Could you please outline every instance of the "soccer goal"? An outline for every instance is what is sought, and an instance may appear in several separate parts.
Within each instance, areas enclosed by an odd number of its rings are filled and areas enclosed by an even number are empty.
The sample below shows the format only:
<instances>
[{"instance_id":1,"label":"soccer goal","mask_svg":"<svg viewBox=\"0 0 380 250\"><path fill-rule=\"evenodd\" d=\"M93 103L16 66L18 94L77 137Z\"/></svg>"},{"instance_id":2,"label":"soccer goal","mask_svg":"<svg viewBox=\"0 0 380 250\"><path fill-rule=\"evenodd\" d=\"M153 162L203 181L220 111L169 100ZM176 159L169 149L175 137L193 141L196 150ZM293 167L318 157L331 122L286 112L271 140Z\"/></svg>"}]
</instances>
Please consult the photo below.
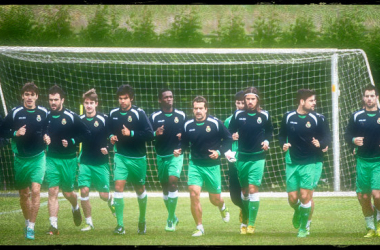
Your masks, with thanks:
<instances>
[{"instance_id":1,"label":"soccer goal","mask_svg":"<svg viewBox=\"0 0 380 250\"><path fill-rule=\"evenodd\" d=\"M63 87L68 94L64 106L80 114L81 97L83 93L91 88L95 88L100 96L98 111L105 113L118 106L115 89L122 84L131 84L135 90L134 104L142 108L149 115L158 108L157 94L160 88L165 87L172 89L174 95L176 108L183 110L188 116L192 116L191 101L197 95L203 95L209 102L209 113L223 121L235 111L234 98L235 93L249 86L256 86L261 93L262 106L271 114L274 127L274 139L270 145L261 191L285 191L285 172L284 155L278 142L278 136L281 119L285 112L296 108L295 98L297 90L301 88L315 89L317 93L317 112L324 114L329 122L333 137L333 142L325 156L322 177L317 191L353 191L355 187L355 163L352 154L343 139L344 131L351 113L362 106L361 97L364 86L368 84L374 84L366 55L362 50L312 49L168 49L146 48L89 48L49 47L0 47L0 83L2 111L4 116L13 107L20 104L21 98L19 91L24 82L34 81L40 89L39 104L48 107L47 90L55 83ZM2 190L13 190L13 158L9 145L1 149L1 161L0 180ZM158 181L155 155L152 144L148 143L148 157L147 191L160 191L161 187ZM222 191L228 191L228 164L223 158L222 171ZM185 155L185 163L179 185L181 191L187 190L187 177L188 159ZM113 163L111 151L110 163L111 175Z\"/></svg>"}]
</instances>

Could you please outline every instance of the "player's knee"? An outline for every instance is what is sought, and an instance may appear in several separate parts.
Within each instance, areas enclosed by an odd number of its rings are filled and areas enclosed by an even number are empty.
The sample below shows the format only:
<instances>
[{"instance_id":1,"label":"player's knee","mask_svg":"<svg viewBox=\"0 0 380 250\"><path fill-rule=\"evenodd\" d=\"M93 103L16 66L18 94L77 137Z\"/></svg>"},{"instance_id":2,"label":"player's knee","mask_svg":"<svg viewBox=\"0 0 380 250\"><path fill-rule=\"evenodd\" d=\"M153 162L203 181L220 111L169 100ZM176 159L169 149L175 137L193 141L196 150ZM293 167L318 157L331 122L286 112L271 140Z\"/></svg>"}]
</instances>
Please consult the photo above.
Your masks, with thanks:
<instances>
[{"instance_id":1,"label":"player's knee","mask_svg":"<svg viewBox=\"0 0 380 250\"><path fill-rule=\"evenodd\" d=\"M176 182L171 182L170 184L169 182L168 189L169 192L174 192L178 190L178 186Z\"/></svg>"},{"instance_id":2,"label":"player's knee","mask_svg":"<svg viewBox=\"0 0 380 250\"><path fill-rule=\"evenodd\" d=\"M376 200L380 200L380 191L379 190L375 190L377 191L372 192L373 199Z\"/></svg>"},{"instance_id":3,"label":"player's knee","mask_svg":"<svg viewBox=\"0 0 380 250\"><path fill-rule=\"evenodd\" d=\"M109 193L101 192L99 192L99 197L104 201L108 201L109 197Z\"/></svg>"},{"instance_id":4,"label":"player's knee","mask_svg":"<svg viewBox=\"0 0 380 250\"><path fill-rule=\"evenodd\" d=\"M290 205L294 205L298 203L298 196L293 195L289 195L288 198L288 202Z\"/></svg>"},{"instance_id":5,"label":"player's knee","mask_svg":"<svg viewBox=\"0 0 380 250\"><path fill-rule=\"evenodd\" d=\"M87 197L89 194L89 188L87 187L82 187L80 191L81 191L81 197Z\"/></svg>"},{"instance_id":6,"label":"player's knee","mask_svg":"<svg viewBox=\"0 0 380 250\"><path fill-rule=\"evenodd\" d=\"M23 191L25 190L19 192L20 200L27 200L30 196L30 195L29 191Z\"/></svg>"}]
</instances>

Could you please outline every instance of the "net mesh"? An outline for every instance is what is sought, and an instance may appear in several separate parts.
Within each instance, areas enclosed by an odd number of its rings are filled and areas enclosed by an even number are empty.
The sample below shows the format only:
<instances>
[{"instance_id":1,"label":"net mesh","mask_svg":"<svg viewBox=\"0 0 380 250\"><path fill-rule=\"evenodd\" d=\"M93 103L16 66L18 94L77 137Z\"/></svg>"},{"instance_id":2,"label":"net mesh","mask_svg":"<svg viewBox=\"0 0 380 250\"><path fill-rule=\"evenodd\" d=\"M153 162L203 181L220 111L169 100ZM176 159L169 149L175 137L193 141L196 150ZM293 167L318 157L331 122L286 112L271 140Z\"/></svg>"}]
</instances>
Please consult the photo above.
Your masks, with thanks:
<instances>
[{"instance_id":1,"label":"net mesh","mask_svg":"<svg viewBox=\"0 0 380 250\"><path fill-rule=\"evenodd\" d=\"M274 130L274 139L270 144L261 190L266 191L285 191L285 171L284 156L278 141L278 136L281 119L285 112L296 108L295 95L298 89L303 88L315 89L317 93L317 112L325 115L332 128L332 75L331 64L333 54L338 55L338 73L340 93L339 100L340 175L340 188L344 191L354 191L355 179L355 171L354 160L343 138L344 131L351 113L361 107L361 94L365 85L371 83L371 76L364 53L360 50L274 50L230 49L129 49L81 48L50 48L0 47L0 80L5 106L4 110L9 110L16 105L20 105L21 97L19 91L24 83L34 81L40 89L39 104L48 108L47 90L54 84L61 85L66 92L65 106L79 115L82 94L91 88L95 88L99 96L99 111L108 114L110 110L118 106L118 101L115 94L117 87L123 84L131 84L135 90L134 104L142 108L149 115L158 109L157 95L160 88L166 87L171 89L174 95L175 107L185 112L188 116L192 118L191 101L196 95L203 95L209 102L209 113L223 121L235 111L234 98L235 93L249 86L254 86L259 89L263 108L271 114ZM1 149L1 167L0 174L1 190L14 190L13 156L9 145ZM148 167L146 189L153 191L162 190L157 175L156 160L152 143L147 143ZM333 171L333 152L331 148L325 155L323 171L318 191L333 191L334 176ZM187 190L188 153L186 154L184 166L179 183L179 191ZM228 191L228 165L224 158L221 165L222 176L222 191ZM110 155L111 187L113 182L113 151ZM127 183L126 190L134 189Z\"/></svg>"}]
</instances>

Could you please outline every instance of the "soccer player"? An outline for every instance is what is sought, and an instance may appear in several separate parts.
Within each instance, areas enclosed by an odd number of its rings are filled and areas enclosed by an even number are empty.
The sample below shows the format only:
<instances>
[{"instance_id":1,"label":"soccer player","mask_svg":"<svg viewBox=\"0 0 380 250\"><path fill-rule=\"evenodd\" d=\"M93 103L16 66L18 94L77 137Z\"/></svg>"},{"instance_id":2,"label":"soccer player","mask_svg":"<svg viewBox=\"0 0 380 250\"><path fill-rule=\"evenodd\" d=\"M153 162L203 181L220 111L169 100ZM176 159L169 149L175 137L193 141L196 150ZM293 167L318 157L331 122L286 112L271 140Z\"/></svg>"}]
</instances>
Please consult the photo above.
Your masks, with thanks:
<instances>
[{"instance_id":1,"label":"soccer player","mask_svg":"<svg viewBox=\"0 0 380 250\"><path fill-rule=\"evenodd\" d=\"M368 85L364 90L363 96L364 108L353 113L350 118L345 133L345 141L355 150L357 179L356 182L356 191L358 200L361 206L365 221L367 233L364 237L368 237L380 236L380 113L377 104L379 96L377 88L372 85ZM374 208L371 201L373 196Z\"/></svg>"},{"instance_id":2,"label":"soccer player","mask_svg":"<svg viewBox=\"0 0 380 250\"><path fill-rule=\"evenodd\" d=\"M114 147L115 154L114 159L115 166L114 173L115 188L114 197L114 204L116 213L117 223L114 234L118 235L125 234L123 219L124 201L123 196L124 187L127 180L132 183L136 193L139 207L138 234L142 235L146 233L146 223L145 218L147 203L147 194L145 190L145 184L147 168L146 149L146 142L153 140L153 132L152 127L143 109L132 104L134 97L134 89L128 84L119 86L116 94L120 107L111 110L109 117L109 124L111 133L110 140Z\"/></svg>"},{"instance_id":3,"label":"soccer player","mask_svg":"<svg viewBox=\"0 0 380 250\"><path fill-rule=\"evenodd\" d=\"M240 183L238 177L238 172L236 166L236 162L228 162L229 170L228 175L229 173L229 189L231 201L240 208L240 222L245 225L249 224L248 223L248 217L247 213L249 212L244 209L242 198L242 193ZM235 94L235 102L236 110L244 110L244 91L240 91ZM233 142L231 151L235 152L239 151L238 150L238 134L237 132L232 135ZM228 130L231 119L234 116L232 115L225 120L224 124ZM234 157L238 158L237 153Z\"/></svg>"},{"instance_id":4,"label":"soccer player","mask_svg":"<svg viewBox=\"0 0 380 250\"><path fill-rule=\"evenodd\" d=\"M110 193L109 180L110 175L108 151L107 141L109 136L107 127L108 125L108 116L105 115L97 111L98 101L98 96L95 89L91 89L83 94L83 105L85 110L85 114L80 116L82 120L87 126L91 133L91 138L82 143L82 148L80 156L80 164L78 180L78 185L81 191L81 204L82 206L86 224L80 231L88 231L94 229L91 214L91 207L89 199L89 192L92 183L98 192L99 190L99 197L107 203L112 213L115 214L112 196Z\"/></svg>"},{"instance_id":5,"label":"soccer player","mask_svg":"<svg viewBox=\"0 0 380 250\"><path fill-rule=\"evenodd\" d=\"M201 96L197 96L193 101L193 110L194 118L185 122L183 131L181 137L181 148L173 151L174 155L179 156L182 152L188 148L190 142L190 156L188 174L188 183L191 201L191 209L192 215L196 224L196 231L193 232L192 236L200 236L204 235L204 228L202 222L202 210L200 202L200 195L203 184L205 181L205 186L208 192L211 203L219 208L222 218L227 223L230 218L229 212L221 195L221 179L220 166L221 162L220 157L222 153L230 152L232 141L231 135L221 121L207 114L208 110L208 104L206 99Z\"/></svg>"},{"instance_id":6,"label":"soccer player","mask_svg":"<svg viewBox=\"0 0 380 250\"><path fill-rule=\"evenodd\" d=\"M239 180L242 188L244 210L248 212L248 225L241 223L240 234L254 234L255 229L255 225L260 203L258 194L264 172L266 151L269 149L269 143L272 139L273 128L269 113L260 107L260 97L257 88L253 87L248 87L244 92L244 110L236 110L231 120L229 128L231 134L238 132L238 154L237 167Z\"/></svg>"},{"instance_id":7,"label":"soccer player","mask_svg":"<svg viewBox=\"0 0 380 250\"><path fill-rule=\"evenodd\" d=\"M179 221L175 214L178 198L178 180L179 180L183 165L183 155L176 157L174 157L173 153L175 149L179 149L179 143L184 123L186 119L185 113L173 107L173 94L171 90L167 89L160 89L158 96L158 100L160 105L160 109L149 116L149 120L153 128L155 141L155 149L157 156L158 175L163 191L163 198L168 212L168 216L165 230L170 232L175 231L177 225Z\"/></svg>"},{"instance_id":8,"label":"soccer player","mask_svg":"<svg viewBox=\"0 0 380 250\"><path fill-rule=\"evenodd\" d=\"M24 235L26 239L35 240L35 234L34 228L40 205L40 189L44 178L46 167L45 145L43 139L43 128L47 115L47 109L36 104L38 99L39 89L33 82L28 82L21 88L21 96L23 101L23 105L15 107L5 118L2 128L5 138L11 138L12 148L14 156L15 183L20 195L20 204L25 221ZM29 198L31 192L31 200Z\"/></svg>"},{"instance_id":9,"label":"soccer player","mask_svg":"<svg viewBox=\"0 0 380 250\"><path fill-rule=\"evenodd\" d=\"M82 218L79 206L77 199L77 195L74 191L75 178L78 165L77 154L77 146L82 142L91 136L90 131L77 114L64 107L65 93L59 85L54 85L48 90L50 111L47 118L46 134L44 136L44 140L47 145L46 161L47 165L46 170L46 180L48 184L48 204L50 227L46 233L50 235L55 235L59 234L58 227L58 212L59 208L58 199L58 194L61 187L63 195L71 204L74 222L75 226L81 226Z\"/></svg>"},{"instance_id":10,"label":"soccer player","mask_svg":"<svg viewBox=\"0 0 380 250\"><path fill-rule=\"evenodd\" d=\"M321 150L326 148L330 142L329 133L324 125L320 115L318 115L314 112L316 104L316 94L314 90L304 89L300 89L297 93L297 101L298 105L297 109L286 113L283 117L281 124L279 135L279 142L285 154L286 170L286 182L289 204L294 209L293 220L293 226L299 229L297 237L306 237L308 234L306 227L311 211L313 192L319 180L321 168L318 167L319 155Z\"/></svg>"}]
</instances>

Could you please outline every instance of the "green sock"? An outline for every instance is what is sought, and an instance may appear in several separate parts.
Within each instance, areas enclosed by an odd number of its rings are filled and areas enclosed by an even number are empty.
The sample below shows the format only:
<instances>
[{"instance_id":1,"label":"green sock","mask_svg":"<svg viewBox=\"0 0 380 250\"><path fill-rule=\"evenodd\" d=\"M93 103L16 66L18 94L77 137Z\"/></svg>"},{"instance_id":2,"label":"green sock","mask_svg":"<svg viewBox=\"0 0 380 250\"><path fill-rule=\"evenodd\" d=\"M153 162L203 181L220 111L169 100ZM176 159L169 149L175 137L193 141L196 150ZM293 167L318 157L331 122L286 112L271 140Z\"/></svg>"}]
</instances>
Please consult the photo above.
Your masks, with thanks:
<instances>
[{"instance_id":1,"label":"green sock","mask_svg":"<svg viewBox=\"0 0 380 250\"><path fill-rule=\"evenodd\" d=\"M256 219L259 208L260 201L249 201L249 218L248 225L253 226L254 226Z\"/></svg>"},{"instance_id":2,"label":"green sock","mask_svg":"<svg viewBox=\"0 0 380 250\"><path fill-rule=\"evenodd\" d=\"M123 217L124 203L124 199L122 198L114 198L114 203L116 215L117 222L119 226L124 226L123 221Z\"/></svg>"},{"instance_id":3,"label":"green sock","mask_svg":"<svg viewBox=\"0 0 380 250\"><path fill-rule=\"evenodd\" d=\"M302 230L306 230L306 226L308 221L309 214L310 216L311 207L305 208L301 206L300 207L300 229Z\"/></svg>"},{"instance_id":4,"label":"green sock","mask_svg":"<svg viewBox=\"0 0 380 250\"><path fill-rule=\"evenodd\" d=\"M145 218L147 205L147 195L145 192L145 196L142 198L138 197L139 213L139 223L145 222Z\"/></svg>"},{"instance_id":5,"label":"green sock","mask_svg":"<svg viewBox=\"0 0 380 250\"><path fill-rule=\"evenodd\" d=\"M173 223L174 221L176 216L175 215L176 208L178 199L178 197L172 198L169 197L168 200L168 212L169 214L168 219L172 221Z\"/></svg>"},{"instance_id":6,"label":"green sock","mask_svg":"<svg viewBox=\"0 0 380 250\"><path fill-rule=\"evenodd\" d=\"M164 198L163 200L166 207L167 211L169 211L168 204L168 198L166 199Z\"/></svg>"},{"instance_id":7,"label":"green sock","mask_svg":"<svg viewBox=\"0 0 380 250\"><path fill-rule=\"evenodd\" d=\"M249 216L249 200L247 199L248 200L243 199L242 201L243 205L243 214L245 214L248 220ZM244 224L244 221L243 222Z\"/></svg>"}]
</instances>

